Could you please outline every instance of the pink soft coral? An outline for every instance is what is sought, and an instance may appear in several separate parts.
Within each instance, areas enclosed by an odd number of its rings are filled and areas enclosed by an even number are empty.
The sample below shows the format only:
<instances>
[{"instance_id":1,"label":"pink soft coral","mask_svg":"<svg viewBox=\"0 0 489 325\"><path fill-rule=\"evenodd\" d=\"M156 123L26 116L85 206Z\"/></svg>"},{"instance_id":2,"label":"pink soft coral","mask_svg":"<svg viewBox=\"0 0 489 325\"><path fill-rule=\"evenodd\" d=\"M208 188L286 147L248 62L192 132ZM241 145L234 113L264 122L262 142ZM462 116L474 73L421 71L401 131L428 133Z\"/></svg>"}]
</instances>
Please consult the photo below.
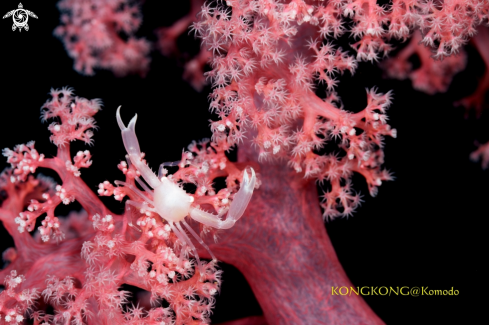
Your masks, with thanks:
<instances>
[{"instance_id":1,"label":"pink soft coral","mask_svg":"<svg viewBox=\"0 0 489 325\"><path fill-rule=\"evenodd\" d=\"M150 43L144 39L137 38L134 34L141 23L141 18L138 6L133 1L125 0L104 0L100 1L88 0L81 1L73 0L63 0L58 3L58 7L62 11L61 24L55 29L54 34L62 40L69 54L74 60L74 67L78 72L89 75L93 75L95 69L105 69L113 71L117 76L124 76L131 73L138 73L145 76L150 62L148 55L150 50Z\"/></svg>"},{"instance_id":2,"label":"pink soft coral","mask_svg":"<svg viewBox=\"0 0 489 325\"><path fill-rule=\"evenodd\" d=\"M478 33L471 41L473 45L474 45L478 52L481 57L485 67L485 70L483 75L478 82L478 85L474 93L463 99L458 102L457 104L465 106L468 109L474 109L479 117L482 112L483 107L486 106L485 101L486 95L489 89L489 27L481 27L478 29Z\"/></svg>"},{"instance_id":3,"label":"pink soft coral","mask_svg":"<svg viewBox=\"0 0 489 325\"><path fill-rule=\"evenodd\" d=\"M201 19L192 26L193 30L204 39L203 47L214 53L211 63L213 70L206 74L213 82L215 88L211 96L210 109L218 114L219 120L211 124L214 140L227 143L231 146L244 141L246 132L257 148L259 160L284 160L298 173L305 177L331 183L331 190L326 193L323 205L325 218L351 215L361 201L359 196L352 193L349 181L353 172L358 172L366 178L372 195L377 194L377 187L385 180L391 180L389 173L381 168L383 161L383 135L396 137L396 131L387 124L386 111L390 104L390 94L379 94L373 89L367 91L367 106L362 112L352 113L344 110L334 89L337 82L335 73L355 70L357 63L348 53L322 41L323 36L328 34L317 23L324 20L329 8L309 6L300 1L293 1L286 5L270 1L255 2L245 1L228 1L232 10L219 6L204 5L200 14ZM342 157L329 151L326 155L320 153L327 143L336 144L341 151L345 153ZM314 92L314 88L324 83L327 90L327 98L321 99ZM334 25L330 27L333 33Z\"/></svg>"},{"instance_id":4,"label":"pink soft coral","mask_svg":"<svg viewBox=\"0 0 489 325\"><path fill-rule=\"evenodd\" d=\"M70 141L81 140L90 144L94 122L93 116L100 108L100 101L74 97L71 89L51 90L52 99L43 106L43 119L55 118L59 120L48 127L53 134L51 140L58 145L58 154L52 158L46 158L35 150L33 142L3 151L12 166L0 175L0 187L7 197L0 208L0 219L14 240L15 246L4 253L4 258L9 264L0 274L0 278L4 279L7 289L0 294L0 316L9 324L21 323L29 315L36 325L68 323L77 324L199 324L208 323L215 296L220 286L220 273L214 261L195 267L185 247L158 216L148 211L138 211L127 207L125 215L113 215L80 178L80 168L88 168L91 164L89 151L79 152L72 161L70 153ZM226 157L215 147L209 147L204 143L199 150L194 144L191 149L202 166L195 165L186 170L183 165L178 177L183 181L211 183L209 178L223 173ZM126 176L126 186L114 189L103 182L98 193L104 195L114 194L119 201L125 196L135 201L142 201L132 189L137 172L134 168L121 163L120 168ZM216 194L211 187L201 194L202 203L211 203L217 208L236 191L235 174L230 170L229 188ZM129 291L121 290L123 284L134 286L150 293L152 307L128 306ZM67 218L56 218L56 207L62 203L69 204L76 200L85 209L80 213L73 213ZM31 175L38 168L48 168L56 171L63 185L57 185L49 178ZM45 216L34 237L28 233L34 231L36 219ZM48 305L54 307L55 315L45 314ZM168 308L161 307L160 300L168 301ZM134 218L138 227L131 226Z\"/></svg>"},{"instance_id":5,"label":"pink soft coral","mask_svg":"<svg viewBox=\"0 0 489 325\"><path fill-rule=\"evenodd\" d=\"M422 36L419 31L415 31L407 46L401 50L398 54L382 62L382 67L388 76L392 78L403 79L410 78L415 89L431 94L439 92L446 92L455 74L464 69L466 64L466 56L465 51L460 50L458 55L453 55L437 60L433 59L433 52L428 48L421 44ZM417 56L420 61L420 68L414 68L409 60L412 56Z\"/></svg>"}]
</instances>

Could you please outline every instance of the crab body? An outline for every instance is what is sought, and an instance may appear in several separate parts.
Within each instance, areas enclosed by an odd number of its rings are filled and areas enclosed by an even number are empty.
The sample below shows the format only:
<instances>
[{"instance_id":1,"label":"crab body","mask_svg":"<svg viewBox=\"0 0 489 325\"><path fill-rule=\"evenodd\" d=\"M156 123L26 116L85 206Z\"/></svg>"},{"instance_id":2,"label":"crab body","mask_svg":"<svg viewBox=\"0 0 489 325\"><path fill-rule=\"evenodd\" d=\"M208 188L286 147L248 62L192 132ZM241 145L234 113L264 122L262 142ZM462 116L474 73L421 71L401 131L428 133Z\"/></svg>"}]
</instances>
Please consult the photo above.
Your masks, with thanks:
<instances>
[{"instance_id":1,"label":"crab body","mask_svg":"<svg viewBox=\"0 0 489 325\"><path fill-rule=\"evenodd\" d=\"M154 208L159 215L167 221L178 222L184 219L189 213L191 204L193 201L193 197L189 196L184 190L174 183L169 180L165 177L162 177L160 185L154 189L154 197L158 199L154 199Z\"/></svg>"}]
</instances>

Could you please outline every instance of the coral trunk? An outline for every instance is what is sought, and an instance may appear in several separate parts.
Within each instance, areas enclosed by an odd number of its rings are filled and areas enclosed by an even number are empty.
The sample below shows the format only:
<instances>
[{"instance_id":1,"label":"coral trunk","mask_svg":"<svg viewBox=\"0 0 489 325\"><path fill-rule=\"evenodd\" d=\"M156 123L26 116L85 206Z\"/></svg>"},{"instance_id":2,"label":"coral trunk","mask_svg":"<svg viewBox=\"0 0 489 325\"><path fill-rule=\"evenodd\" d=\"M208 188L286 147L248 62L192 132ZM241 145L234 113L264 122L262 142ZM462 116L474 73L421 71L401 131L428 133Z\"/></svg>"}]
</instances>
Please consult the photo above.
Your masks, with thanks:
<instances>
[{"instance_id":1,"label":"coral trunk","mask_svg":"<svg viewBox=\"0 0 489 325\"><path fill-rule=\"evenodd\" d=\"M283 163L259 163L262 186L258 190L260 194L253 197L246 212L239 222L239 226L222 233L218 244L210 246L218 259L235 266L242 272L249 283L263 311L268 324L383 324L379 317L375 314L361 297L356 295L346 296L337 295L332 296L332 287L345 286L349 288L353 286L339 262L325 228L318 202L318 194L314 181L305 179ZM245 144L239 148L239 161L257 161L253 150Z\"/></svg>"}]
</instances>

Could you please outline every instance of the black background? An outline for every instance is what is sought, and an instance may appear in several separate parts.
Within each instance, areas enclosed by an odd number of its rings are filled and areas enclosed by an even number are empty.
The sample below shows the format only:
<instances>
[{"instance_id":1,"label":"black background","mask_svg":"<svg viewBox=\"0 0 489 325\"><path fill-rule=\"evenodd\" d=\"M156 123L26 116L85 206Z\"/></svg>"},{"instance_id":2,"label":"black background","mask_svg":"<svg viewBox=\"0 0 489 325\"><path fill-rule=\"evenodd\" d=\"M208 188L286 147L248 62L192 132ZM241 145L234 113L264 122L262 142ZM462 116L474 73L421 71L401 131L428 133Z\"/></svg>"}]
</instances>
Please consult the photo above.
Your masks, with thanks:
<instances>
[{"instance_id":1,"label":"black background","mask_svg":"<svg viewBox=\"0 0 489 325\"><path fill-rule=\"evenodd\" d=\"M476 52L469 48L469 62L466 70L457 76L446 94L431 96L413 90L409 81L385 80L376 64L362 63L353 77L347 74L341 77L338 90L346 109L355 112L361 110L366 104L365 88L378 87L381 92L394 90L394 101L388 113L391 125L398 129L398 139L385 139L386 168L394 172L396 180L382 185L376 198L369 197L365 180L359 176L353 178L355 189L362 192L365 201L354 217L326 223L326 227L339 258L353 284L359 286L427 286L431 289L457 289L461 293L456 297L365 297L366 301L387 324L443 324L466 323L482 318L484 308L487 304L487 223L489 195L489 171L483 171L479 164L470 162L468 156L475 148L474 141L484 142L489 139L488 118L464 117L464 110L453 106L453 101L471 93L485 67ZM199 43L186 35L179 39L181 57L165 58L154 50L151 70L145 79L135 76L116 78L109 72L99 72L93 77L82 76L72 69L73 61L67 55L62 43L51 34L59 21L59 14L54 1L23 1L24 8L35 12L39 19L29 18L30 31L11 32L11 18L0 21L1 53L0 126L0 148L9 147L35 139L37 151L49 156L56 154L55 146L49 143L47 126L39 120L39 109L48 98L49 88L74 87L76 95L90 99L102 98L104 109L95 116L99 127L94 136L94 146L89 148L93 156L93 166L82 170L82 177L94 191L101 181L121 179L121 174L116 165L125 155L114 112L120 104L124 121L138 112L138 137L151 167L157 167L161 162L179 160L181 151L193 140L210 137L207 96L209 87L198 93L182 79L182 63L197 52ZM231 266L224 264L223 287L212 319L214 323L262 313L242 274ZM154 29L171 23L188 12L189 3L148 1L142 6L144 21L138 35L154 40ZM124 207L111 198L101 198L114 213L121 213ZM18 2L9 0L0 3L1 15L17 7ZM2 251L13 245L3 227L0 231ZM80 143L73 143L73 153L86 147ZM72 206L68 206L60 215L66 214ZM7 165L2 158L1 170Z\"/></svg>"}]
</instances>

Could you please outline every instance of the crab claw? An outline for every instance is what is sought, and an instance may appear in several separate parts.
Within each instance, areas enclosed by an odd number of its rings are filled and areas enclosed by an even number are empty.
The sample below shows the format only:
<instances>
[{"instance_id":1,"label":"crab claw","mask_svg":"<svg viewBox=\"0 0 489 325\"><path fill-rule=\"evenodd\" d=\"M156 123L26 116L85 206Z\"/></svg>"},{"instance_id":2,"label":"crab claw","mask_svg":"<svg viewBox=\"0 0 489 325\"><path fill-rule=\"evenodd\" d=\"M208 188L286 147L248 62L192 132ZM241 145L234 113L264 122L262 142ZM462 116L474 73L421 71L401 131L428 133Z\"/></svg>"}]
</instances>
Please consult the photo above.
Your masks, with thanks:
<instances>
[{"instance_id":1,"label":"crab claw","mask_svg":"<svg viewBox=\"0 0 489 325\"><path fill-rule=\"evenodd\" d=\"M232 203L229 210L227 220L231 217L237 220L242 216L252 196L254 188L255 188L256 178L254 170L250 166L251 174L251 180L249 179L248 174L245 169L243 180L243 183L240 189L236 194Z\"/></svg>"},{"instance_id":2,"label":"crab claw","mask_svg":"<svg viewBox=\"0 0 489 325\"><path fill-rule=\"evenodd\" d=\"M227 215L226 220L221 220L219 215L215 215L196 208L191 209L190 213L190 217L195 220L206 225L219 229L228 229L232 227L238 219L242 216L250 201L252 196L256 181L256 176L253 168L250 168L251 172L251 180L248 176L248 173L244 170L243 183L239 191L235 194L233 202L232 202Z\"/></svg>"},{"instance_id":3,"label":"crab claw","mask_svg":"<svg viewBox=\"0 0 489 325\"><path fill-rule=\"evenodd\" d=\"M137 118L137 114L132 118L127 127L123 124L120 114L120 110L121 106L119 106L117 110L116 115L117 122L121 130L124 145L129 157L131 162L141 174L141 175L147 182L152 188L156 188L161 183L157 177L146 164L142 162L141 157L141 153L139 143L137 137L135 133L135 126Z\"/></svg>"},{"instance_id":4,"label":"crab claw","mask_svg":"<svg viewBox=\"0 0 489 325\"><path fill-rule=\"evenodd\" d=\"M131 157L131 155L140 156L141 154L139 144L135 132L135 126L137 119L137 114L131 119L129 123L127 129L122 121L120 114L120 110L121 106L119 106L116 113L117 122L122 132L122 136L124 145L127 152Z\"/></svg>"}]
</instances>

